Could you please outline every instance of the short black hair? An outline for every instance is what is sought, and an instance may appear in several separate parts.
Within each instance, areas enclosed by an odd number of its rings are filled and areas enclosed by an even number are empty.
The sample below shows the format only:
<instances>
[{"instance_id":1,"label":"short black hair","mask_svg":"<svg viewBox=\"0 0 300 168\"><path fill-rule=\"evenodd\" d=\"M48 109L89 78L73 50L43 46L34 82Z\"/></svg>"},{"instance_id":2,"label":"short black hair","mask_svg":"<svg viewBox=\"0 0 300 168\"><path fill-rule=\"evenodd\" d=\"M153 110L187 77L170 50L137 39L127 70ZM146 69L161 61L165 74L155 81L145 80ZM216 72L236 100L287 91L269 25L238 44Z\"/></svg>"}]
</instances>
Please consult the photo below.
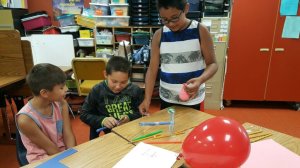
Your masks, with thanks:
<instances>
[{"instance_id":1,"label":"short black hair","mask_svg":"<svg viewBox=\"0 0 300 168\"><path fill-rule=\"evenodd\" d=\"M184 10L186 3L187 5L187 0L157 0L157 9L159 10L161 8L166 8L164 9L172 8L176 8L180 10Z\"/></svg>"},{"instance_id":2,"label":"short black hair","mask_svg":"<svg viewBox=\"0 0 300 168\"><path fill-rule=\"evenodd\" d=\"M60 84L64 84L66 80L66 74L58 67L54 65L47 63L40 63L42 64L37 64L33 67L29 73L26 78L26 81L33 94L33 95L37 96L40 95L40 91L43 89L45 89L51 91L53 90L54 86Z\"/></svg>"},{"instance_id":3,"label":"short black hair","mask_svg":"<svg viewBox=\"0 0 300 168\"><path fill-rule=\"evenodd\" d=\"M124 57L118 56L112 56L114 57L110 58L107 64L106 69L106 73L109 75L113 72L117 71L120 72L128 73L129 76L131 72L131 65L129 61Z\"/></svg>"}]
</instances>

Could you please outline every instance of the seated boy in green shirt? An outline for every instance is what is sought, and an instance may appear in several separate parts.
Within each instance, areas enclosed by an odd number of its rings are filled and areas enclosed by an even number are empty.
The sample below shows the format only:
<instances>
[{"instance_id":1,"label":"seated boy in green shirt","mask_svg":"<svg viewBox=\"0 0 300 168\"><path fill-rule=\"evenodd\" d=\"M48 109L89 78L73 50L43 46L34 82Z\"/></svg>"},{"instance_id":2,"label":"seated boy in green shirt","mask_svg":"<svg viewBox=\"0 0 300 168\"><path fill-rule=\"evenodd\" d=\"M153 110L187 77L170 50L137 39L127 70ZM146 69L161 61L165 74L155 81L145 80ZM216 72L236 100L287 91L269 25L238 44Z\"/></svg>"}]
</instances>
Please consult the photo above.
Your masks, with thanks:
<instances>
[{"instance_id":1,"label":"seated boy in green shirt","mask_svg":"<svg viewBox=\"0 0 300 168\"><path fill-rule=\"evenodd\" d=\"M130 62L123 57L115 56L108 61L105 72L106 80L94 86L89 94L85 100L82 109L82 113L80 117L82 121L90 126L90 140L95 138L99 136L99 133L95 131L99 128L106 127L103 132L108 133L112 128L138 118L141 117L138 108L143 99L143 90L134 84L129 81L131 70Z\"/></svg>"}]
</instances>

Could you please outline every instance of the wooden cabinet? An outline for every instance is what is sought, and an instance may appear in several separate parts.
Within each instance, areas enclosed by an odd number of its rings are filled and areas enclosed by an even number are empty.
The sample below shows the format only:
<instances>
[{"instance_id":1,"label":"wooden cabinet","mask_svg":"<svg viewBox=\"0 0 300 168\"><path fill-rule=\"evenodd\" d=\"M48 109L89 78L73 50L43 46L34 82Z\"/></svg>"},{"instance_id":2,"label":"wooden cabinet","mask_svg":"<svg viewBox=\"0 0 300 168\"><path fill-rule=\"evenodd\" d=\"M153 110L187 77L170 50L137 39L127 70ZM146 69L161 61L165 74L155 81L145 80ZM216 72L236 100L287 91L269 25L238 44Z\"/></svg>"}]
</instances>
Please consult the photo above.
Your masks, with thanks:
<instances>
[{"instance_id":1,"label":"wooden cabinet","mask_svg":"<svg viewBox=\"0 0 300 168\"><path fill-rule=\"evenodd\" d=\"M205 82L206 86L206 90L205 93L206 93L204 102L206 104L204 105L205 109L213 109L218 110L223 108L223 89L224 79L225 63L227 44L226 42L214 42L215 48L216 59L218 64L218 70L216 73L212 78Z\"/></svg>"},{"instance_id":2,"label":"wooden cabinet","mask_svg":"<svg viewBox=\"0 0 300 168\"><path fill-rule=\"evenodd\" d=\"M206 86L204 105L205 110L206 109L213 109L217 110L223 108L223 91L224 77L226 61L227 42L228 31L228 27L230 20L230 18L226 17L206 17L202 18L202 24L206 25L207 27L210 31L212 38L214 42L214 49L216 57L216 60L218 64L218 70L214 76L207 81L205 82Z\"/></svg>"},{"instance_id":3,"label":"wooden cabinet","mask_svg":"<svg viewBox=\"0 0 300 168\"><path fill-rule=\"evenodd\" d=\"M299 55L300 51L300 39L285 39L281 38L285 17L279 15L280 4L280 0L255 0L251 1L239 0L234 0L232 8L232 12L228 54L227 72L225 81L224 96L224 100L259 100L282 101L300 101L300 67L299 65L300 59Z\"/></svg>"}]
</instances>

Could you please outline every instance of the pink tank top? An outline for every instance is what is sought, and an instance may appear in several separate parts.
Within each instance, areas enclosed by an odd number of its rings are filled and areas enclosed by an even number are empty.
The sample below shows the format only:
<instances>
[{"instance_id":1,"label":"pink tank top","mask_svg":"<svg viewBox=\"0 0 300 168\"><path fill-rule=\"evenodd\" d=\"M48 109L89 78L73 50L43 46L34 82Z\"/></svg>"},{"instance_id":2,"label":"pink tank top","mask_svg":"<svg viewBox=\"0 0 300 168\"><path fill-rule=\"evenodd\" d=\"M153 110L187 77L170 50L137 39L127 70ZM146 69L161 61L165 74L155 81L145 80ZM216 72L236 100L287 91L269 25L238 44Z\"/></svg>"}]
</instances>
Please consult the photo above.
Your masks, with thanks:
<instances>
[{"instance_id":1,"label":"pink tank top","mask_svg":"<svg viewBox=\"0 0 300 168\"><path fill-rule=\"evenodd\" d=\"M52 116L46 116L40 113L33 108L31 102L28 102L18 113L16 116L17 118L20 114L25 115L29 117L33 119L33 120L50 140L62 151L66 149L63 139L63 122L60 103L56 102L52 103L52 112L53 110ZM27 154L26 157L29 163L42 159L48 156L48 155L44 149L40 148L31 141L30 139L20 132L21 138L24 145L27 150Z\"/></svg>"}]
</instances>

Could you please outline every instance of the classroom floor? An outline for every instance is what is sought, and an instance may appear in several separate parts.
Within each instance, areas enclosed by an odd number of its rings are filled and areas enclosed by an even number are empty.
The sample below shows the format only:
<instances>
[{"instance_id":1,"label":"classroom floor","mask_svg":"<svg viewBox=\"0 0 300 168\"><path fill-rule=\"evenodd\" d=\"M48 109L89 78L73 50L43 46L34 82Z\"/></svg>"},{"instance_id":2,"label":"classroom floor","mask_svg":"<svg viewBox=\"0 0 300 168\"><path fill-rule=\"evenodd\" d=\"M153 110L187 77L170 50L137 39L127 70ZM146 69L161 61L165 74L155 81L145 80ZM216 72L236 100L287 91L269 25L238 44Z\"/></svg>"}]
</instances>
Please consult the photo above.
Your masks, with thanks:
<instances>
[{"instance_id":1,"label":"classroom floor","mask_svg":"<svg viewBox=\"0 0 300 168\"><path fill-rule=\"evenodd\" d=\"M258 125L291 135L300 138L300 111L296 111L292 109L290 105L284 102L255 102L240 101L236 102L233 102L230 107L226 107L222 110L207 110L204 112L217 116L224 116L232 118L240 122L240 123L249 122ZM0 144L0 161L1 167L14 168L19 167L18 163L16 159L16 153L14 145L10 145ZM76 138L78 144L88 141L89 127L80 121L78 114L75 119L72 119L72 124L73 128ZM159 103L157 100L153 100L151 107L150 112L154 112L159 110ZM2 136L3 129L2 122L2 118L1 120L0 131ZM1 135L0 140L4 139Z\"/></svg>"}]
</instances>

